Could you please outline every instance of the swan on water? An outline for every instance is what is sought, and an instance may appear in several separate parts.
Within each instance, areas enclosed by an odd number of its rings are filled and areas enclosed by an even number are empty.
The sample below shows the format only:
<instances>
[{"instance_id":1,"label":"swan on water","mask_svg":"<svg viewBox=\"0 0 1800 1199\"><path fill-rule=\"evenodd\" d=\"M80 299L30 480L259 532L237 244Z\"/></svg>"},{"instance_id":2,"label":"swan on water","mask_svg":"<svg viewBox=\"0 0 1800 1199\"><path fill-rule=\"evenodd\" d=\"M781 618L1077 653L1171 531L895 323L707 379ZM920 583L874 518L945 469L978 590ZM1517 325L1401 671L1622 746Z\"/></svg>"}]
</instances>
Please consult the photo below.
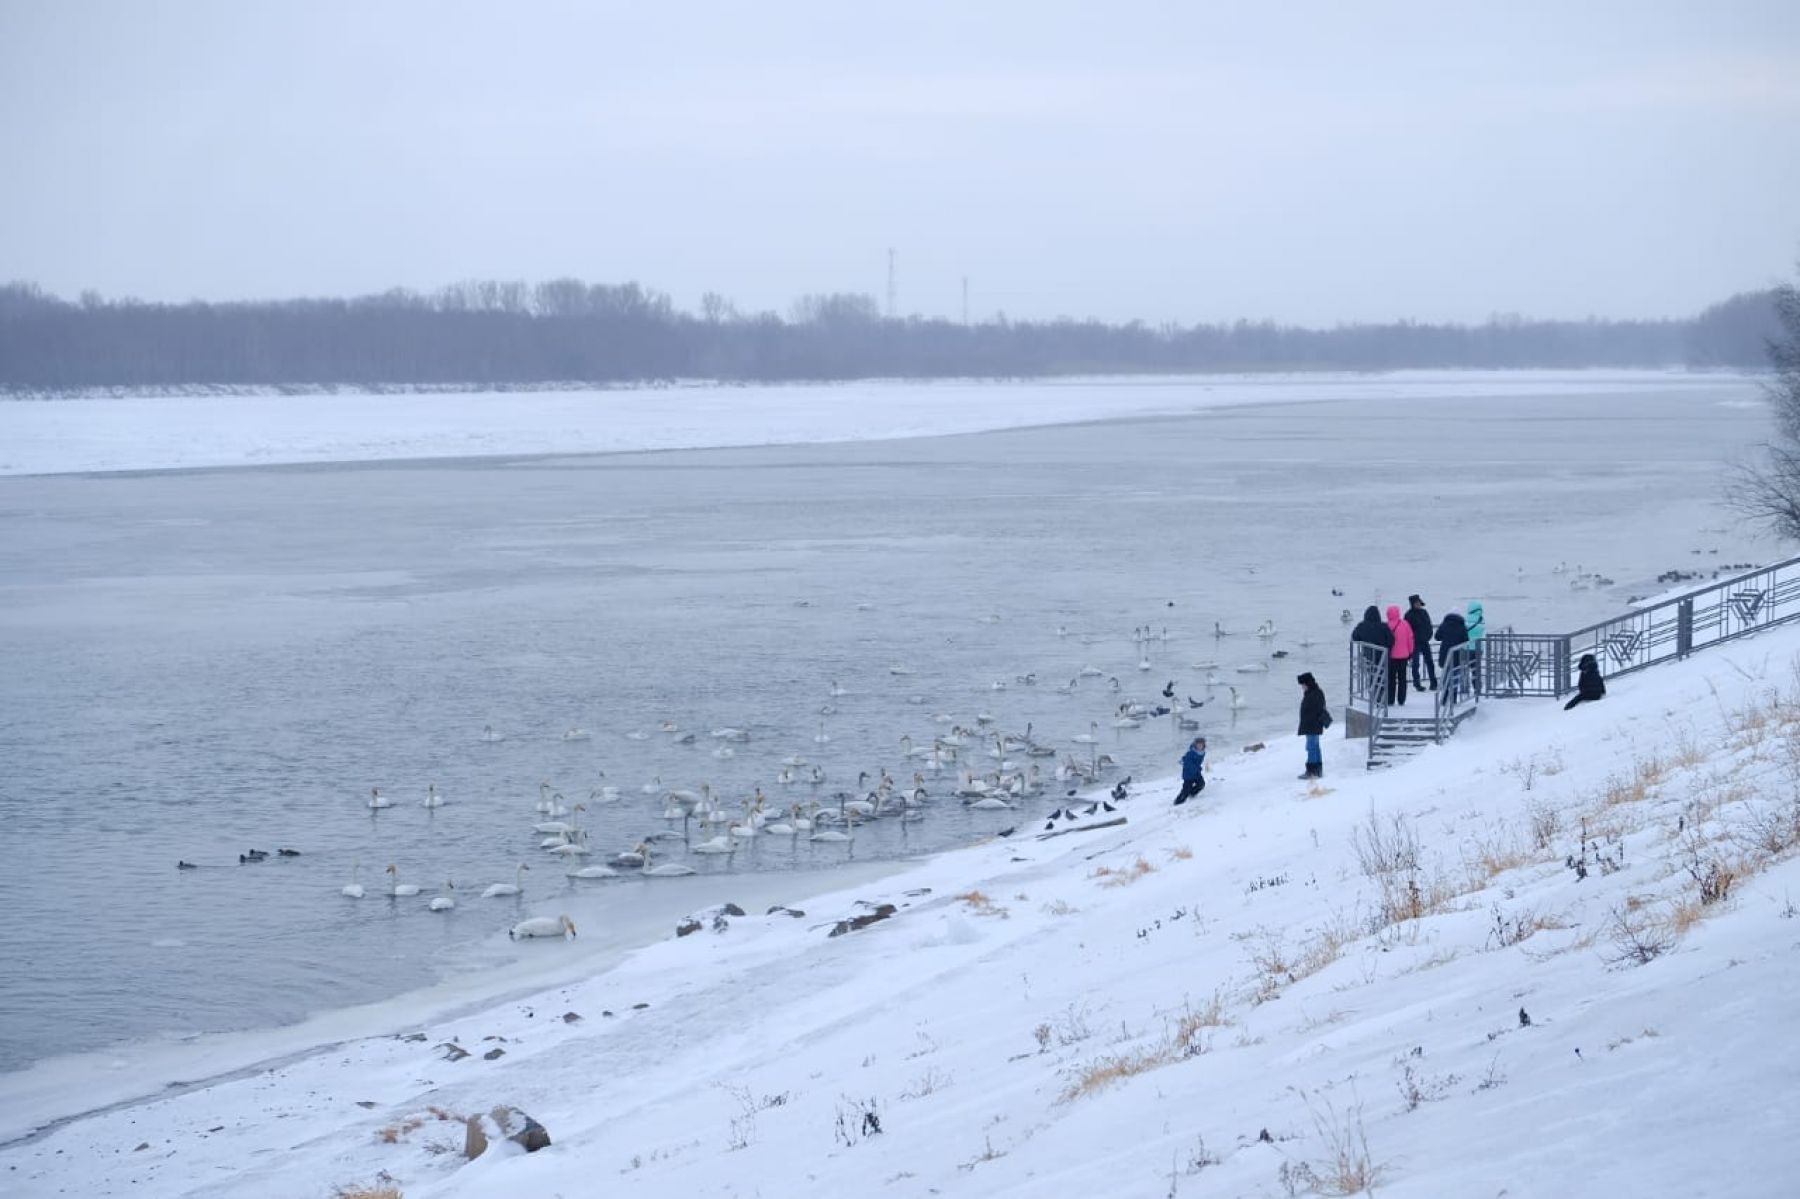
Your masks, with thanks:
<instances>
[{"instance_id":1,"label":"swan on water","mask_svg":"<svg viewBox=\"0 0 1800 1199\"><path fill-rule=\"evenodd\" d=\"M479 736L481 741L490 743L499 741L504 739L503 735L495 730L491 724L484 726L483 733Z\"/></svg>"},{"instance_id":2,"label":"swan on water","mask_svg":"<svg viewBox=\"0 0 1800 1199\"><path fill-rule=\"evenodd\" d=\"M728 835L720 835L695 845L692 849L693 853L710 855L729 854L733 853L737 847L734 839Z\"/></svg>"},{"instance_id":3,"label":"swan on water","mask_svg":"<svg viewBox=\"0 0 1800 1199\"><path fill-rule=\"evenodd\" d=\"M1239 693L1235 687L1230 687L1231 698L1228 705L1230 709L1235 711L1247 708L1247 703Z\"/></svg>"},{"instance_id":4,"label":"swan on water","mask_svg":"<svg viewBox=\"0 0 1800 1199\"><path fill-rule=\"evenodd\" d=\"M636 741L643 741L649 739L649 733L641 729L634 729L625 733L626 738Z\"/></svg>"},{"instance_id":5,"label":"swan on water","mask_svg":"<svg viewBox=\"0 0 1800 1199\"><path fill-rule=\"evenodd\" d=\"M390 863L384 872L392 876L390 888L388 894L392 897L407 897L416 896L420 891L420 886L413 884L400 883L396 865Z\"/></svg>"},{"instance_id":6,"label":"swan on water","mask_svg":"<svg viewBox=\"0 0 1800 1199\"><path fill-rule=\"evenodd\" d=\"M817 744L827 744L832 740L831 736L825 731L824 721L820 721L818 728L819 730L813 739Z\"/></svg>"},{"instance_id":7,"label":"swan on water","mask_svg":"<svg viewBox=\"0 0 1800 1199\"><path fill-rule=\"evenodd\" d=\"M566 742L586 741L592 739L590 731L581 727L571 727L562 734L562 739Z\"/></svg>"},{"instance_id":8,"label":"swan on water","mask_svg":"<svg viewBox=\"0 0 1800 1199\"><path fill-rule=\"evenodd\" d=\"M619 853L609 860L608 864L614 867L643 867L648 853L648 847L646 843L641 842L633 848Z\"/></svg>"},{"instance_id":9,"label":"swan on water","mask_svg":"<svg viewBox=\"0 0 1800 1199\"><path fill-rule=\"evenodd\" d=\"M1077 743L1091 745L1097 744L1100 740L1097 733L1098 727L1098 721L1090 722L1089 732L1075 735L1072 740Z\"/></svg>"},{"instance_id":10,"label":"swan on water","mask_svg":"<svg viewBox=\"0 0 1800 1199\"><path fill-rule=\"evenodd\" d=\"M721 745L712 750L712 756L719 759L728 759L735 756L735 749L728 745Z\"/></svg>"},{"instance_id":11,"label":"swan on water","mask_svg":"<svg viewBox=\"0 0 1800 1199\"><path fill-rule=\"evenodd\" d=\"M678 863L651 864L649 847L643 845L644 857L642 873L645 877L656 877L660 878L692 876L698 872L693 867Z\"/></svg>"},{"instance_id":12,"label":"swan on water","mask_svg":"<svg viewBox=\"0 0 1800 1199\"><path fill-rule=\"evenodd\" d=\"M1007 809L1013 806L996 796L990 796L975 800L967 805L972 810L994 810Z\"/></svg>"},{"instance_id":13,"label":"swan on water","mask_svg":"<svg viewBox=\"0 0 1800 1199\"><path fill-rule=\"evenodd\" d=\"M795 754L786 757L781 760L780 765L787 767L794 768L805 766L809 764L809 760L803 756Z\"/></svg>"},{"instance_id":14,"label":"swan on water","mask_svg":"<svg viewBox=\"0 0 1800 1199\"><path fill-rule=\"evenodd\" d=\"M892 663L888 668L889 674L895 676L911 676L914 672L911 667L901 663Z\"/></svg>"},{"instance_id":15,"label":"swan on water","mask_svg":"<svg viewBox=\"0 0 1800 1199\"><path fill-rule=\"evenodd\" d=\"M427 794L423 801L423 807L433 809L443 806L445 801L442 796L437 790L434 784L429 784Z\"/></svg>"},{"instance_id":16,"label":"swan on water","mask_svg":"<svg viewBox=\"0 0 1800 1199\"><path fill-rule=\"evenodd\" d=\"M1260 638L1269 639L1277 635L1277 629L1273 620L1264 620L1258 627L1255 634Z\"/></svg>"},{"instance_id":17,"label":"swan on water","mask_svg":"<svg viewBox=\"0 0 1800 1199\"><path fill-rule=\"evenodd\" d=\"M821 766L816 764L812 766L809 782L813 785L821 785L825 782L826 778L825 772Z\"/></svg>"},{"instance_id":18,"label":"swan on water","mask_svg":"<svg viewBox=\"0 0 1800 1199\"><path fill-rule=\"evenodd\" d=\"M1237 666L1235 669L1237 673L1243 674L1266 673L1270 669L1267 663L1248 663Z\"/></svg>"},{"instance_id":19,"label":"swan on water","mask_svg":"<svg viewBox=\"0 0 1800 1199\"><path fill-rule=\"evenodd\" d=\"M565 877L585 879L617 877L617 871L608 866L595 864L568 871Z\"/></svg>"},{"instance_id":20,"label":"swan on water","mask_svg":"<svg viewBox=\"0 0 1800 1199\"><path fill-rule=\"evenodd\" d=\"M839 843L852 841L852 834L835 829L823 829L812 833L808 840L815 842L834 842Z\"/></svg>"},{"instance_id":21,"label":"swan on water","mask_svg":"<svg viewBox=\"0 0 1800 1199\"><path fill-rule=\"evenodd\" d=\"M829 694L834 698L839 698L849 694L848 689L844 687L836 680L832 680L829 689Z\"/></svg>"},{"instance_id":22,"label":"swan on water","mask_svg":"<svg viewBox=\"0 0 1800 1199\"><path fill-rule=\"evenodd\" d=\"M372 787L367 805L369 809L374 810L384 809L391 806L391 800L382 795L378 787Z\"/></svg>"},{"instance_id":23,"label":"swan on water","mask_svg":"<svg viewBox=\"0 0 1800 1199\"><path fill-rule=\"evenodd\" d=\"M517 864L514 883L499 882L489 885L482 893L482 898L510 897L522 894L522 873L528 870L529 866L523 862Z\"/></svg>"},{"instance_id":24,"label":"swan on water","mask_svg":"<svg viewBox=\"0 0 1800 1199\"><path fill-rule=\"evenodd\" d=\"M511 939L561 937L572 939L576 937L576 926L569 916L563 915L556 917L534 917L515 924L508 932Z\"/></svg>"},{"instance_id":25,"label":"swan on water","mask_svg":"<svg viewBox=\"0 0 1800 1199\"><path fill-rule=\"evenodd\" d=\"M363 885L358 881L358 877L360 869L360 863L353 863L352 878L350 883L341 888L341 894L347 897L358 899L364 898L365 892Z\"/></svg>"},{"instance_id":26,"label":"swan on water","mask_svg":"<svg viewBox=\"0 0 1800 1199\"><path fill-rule=\"evenodd\" d=\"M447 894L435 897L429 901L427 906L429 911L446 911L454 909L456 902L454 896L455 889L453 881L446 881Z\"/></svg>"}]
</instances>

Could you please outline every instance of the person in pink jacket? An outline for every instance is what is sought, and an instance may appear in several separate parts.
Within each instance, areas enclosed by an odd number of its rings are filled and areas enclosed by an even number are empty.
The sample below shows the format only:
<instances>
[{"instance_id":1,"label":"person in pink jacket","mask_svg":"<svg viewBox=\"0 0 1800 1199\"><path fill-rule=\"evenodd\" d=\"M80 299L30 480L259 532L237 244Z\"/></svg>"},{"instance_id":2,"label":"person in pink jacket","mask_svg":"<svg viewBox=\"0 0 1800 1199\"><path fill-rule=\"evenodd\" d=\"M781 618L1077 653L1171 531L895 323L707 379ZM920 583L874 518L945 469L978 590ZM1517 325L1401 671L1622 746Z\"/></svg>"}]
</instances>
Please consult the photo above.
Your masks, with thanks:
<instances>
[{"instance_id":1,"label":"person in pink jacket","mask_svg":"<svg viewBox=\"0 0 1800 1199\"><path fill-rule=\"evenodd\" d=\"M1389 605L1386 611L1386 622L1393 635L1393 645L1390 655L1388 684L1390 705L1405 705L1407 692L1407 672L1410 658L1414 651L1414 633L1397 605Z\"/></svg>"}]
</instances>

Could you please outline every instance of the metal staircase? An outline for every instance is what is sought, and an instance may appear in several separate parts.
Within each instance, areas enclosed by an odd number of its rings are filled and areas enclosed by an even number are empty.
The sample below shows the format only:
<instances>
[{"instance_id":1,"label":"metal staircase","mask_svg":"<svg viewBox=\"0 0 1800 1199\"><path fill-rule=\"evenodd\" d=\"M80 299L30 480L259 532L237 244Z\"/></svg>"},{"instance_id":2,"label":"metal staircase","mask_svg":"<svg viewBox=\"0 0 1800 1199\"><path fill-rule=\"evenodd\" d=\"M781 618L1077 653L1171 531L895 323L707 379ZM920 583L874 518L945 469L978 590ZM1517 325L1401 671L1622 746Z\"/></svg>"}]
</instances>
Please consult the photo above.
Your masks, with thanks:
<instances>
[{"instance_id":1,"label":"metal staircase","mask_svg":"<svg viewBox=\"0 0 1800 1199\"><path fill-rule=\"evenodd\" d=\"M1390 766L1413 756L1427 746L1444 742L1478 708L1479 700L1475 676L1475 661L1467 645L1454 647L1440 674L1438 689L1432 693L1429 713L1425 710L1422 693L1414 713L1390 705L1387 700L1388 649L1381 646L1351 643L1348 736L1366 735L1368 742L1367 768Z\"/></svg>"}]
</instances>

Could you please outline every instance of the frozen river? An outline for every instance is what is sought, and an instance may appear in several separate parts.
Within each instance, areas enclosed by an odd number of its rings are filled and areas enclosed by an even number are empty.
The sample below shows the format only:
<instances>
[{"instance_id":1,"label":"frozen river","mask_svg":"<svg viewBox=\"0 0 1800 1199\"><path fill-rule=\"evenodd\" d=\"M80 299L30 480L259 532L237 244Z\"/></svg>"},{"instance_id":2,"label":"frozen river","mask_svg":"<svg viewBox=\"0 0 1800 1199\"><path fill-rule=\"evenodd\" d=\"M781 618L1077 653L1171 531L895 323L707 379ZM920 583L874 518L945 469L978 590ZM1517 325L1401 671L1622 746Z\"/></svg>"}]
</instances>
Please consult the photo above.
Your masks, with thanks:
<instances>
[{"instance_id":1,"label":"frozen river","mask_svg":"<svg viewBox=\"0 0 1800 1199\"><path fill-rule=\"evenodd\" d=\"M1115 730L1119 702L1195 695L1221 781L1207 801L1230 805L1229 750L1265 737L1292 753L1296 670L1313 669L1341 701L1343 610L1423 592L1435 615L1482 597L1493 627L1570 628L1618 610L1662 573L1770 557L1719 508L1720 465L1766 434L1753 383L1675 376L1601 390L1579 380L1481 386L1448 378L1362 393L936 437L702 450L467 458L0 478L0 808L7 830L0 873L0 1069L134 1039L260 1027L412 990L446 974L506 976L515 959L500 930L527 911L616 925L721 894L717 880L568 880L531 831L541 781L591 805L583 815L599 859L669 826L652 788L707 786L734 805L760 787L772 805L832 798L864 772L912 776L900 737L925 745L953 724L1033 734L1068 754L1110 753L1120 776L1169 775L1186 737L1166 718ZM869 823L848 846L766 835L715 858L664 841L659 853L752 894L818 889L791 874L933 851L1016 825L1053 806L1058 784L1022 811L965 811L946 773L925 779L935 799L924 821ZM777 782L781 759L798 753L827 774L821 787ZM388 863L423 890L417 899L374 898ZM529 862L523 903L476 897ZM1205 683L1209 662L1242 695L1241 711ZM339 896L358 862L369 899ZM239 865L249 848L302 854ZM455 911L425 910L455 880ZM1072 740L1098 723L1098 751ZM991 770L980 739L963 751ZM394 807L369 811L372 786Z\"/></svg>"}]
</instances>

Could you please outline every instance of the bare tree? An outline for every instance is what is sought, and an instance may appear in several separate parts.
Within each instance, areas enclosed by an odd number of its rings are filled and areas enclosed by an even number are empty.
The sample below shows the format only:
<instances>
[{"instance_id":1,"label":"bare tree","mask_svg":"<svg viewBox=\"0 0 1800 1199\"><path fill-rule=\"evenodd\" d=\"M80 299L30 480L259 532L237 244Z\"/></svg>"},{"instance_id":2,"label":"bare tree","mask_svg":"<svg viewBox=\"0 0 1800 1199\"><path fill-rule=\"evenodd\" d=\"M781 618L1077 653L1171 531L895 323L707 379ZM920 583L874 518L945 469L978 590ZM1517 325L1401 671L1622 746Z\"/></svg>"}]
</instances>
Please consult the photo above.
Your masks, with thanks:
<instances>
[{"instance_id":1,"label":"bare tree","mask_svg":"<svg viewBox=\"0 0 1800 1199\"><path fill-rule=\"evenodd\" d=\"M1775 417L1776 437L1764 447L1763 460L1737 466L1728 486L1728 498L1735 510L1753 522L1763 524L1783 538L1800 541L1800 287L1786 282L1771 293L1780 329L1766 346L1775 375L1763 386Z\"/></svg>"}]
</instances>

